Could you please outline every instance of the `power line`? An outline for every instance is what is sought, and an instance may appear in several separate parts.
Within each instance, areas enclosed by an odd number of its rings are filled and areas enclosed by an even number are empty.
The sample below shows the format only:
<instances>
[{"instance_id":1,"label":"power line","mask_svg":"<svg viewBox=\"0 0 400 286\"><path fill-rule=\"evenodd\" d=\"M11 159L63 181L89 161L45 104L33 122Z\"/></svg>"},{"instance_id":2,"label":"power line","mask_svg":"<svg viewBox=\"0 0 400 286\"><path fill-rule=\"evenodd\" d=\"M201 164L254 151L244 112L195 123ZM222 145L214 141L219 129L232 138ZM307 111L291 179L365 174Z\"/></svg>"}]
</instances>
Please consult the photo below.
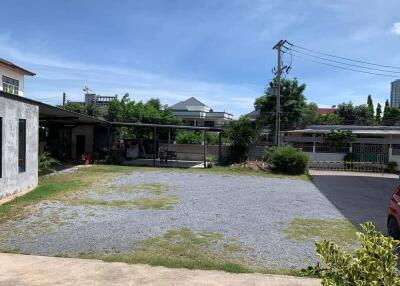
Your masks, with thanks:
<instances>
[{"instance_id":1,"label":"power line","mask_svg":"<svg viewBox=\"0 0 400 286\"><path fill-rule=\"evenodd\" d=\"M391 73L396 73L400 74L400 71L394 71L381 69L368 67L343 62L330 59L314 55L300 51L290 48L289 51L298 53L311 57L316 58L327 61L341 64L343 65L355 67L364 69L377 71Z\"/></svg>"},{"instance_id":2,"label":"power line","mask_svg":"<svg viewBox=\"0 0 400 286\"><path fill-rule=\"evenodd\" d=\"M326 53L321 52L307 48L298 45L292 44L294 43L287 42L289 45L305 50L315 53L320 54L327 56L341 59L365 64L370 65L383 67L400 70L400 67L386 65L378 64L373 63L359 60L356 60L344 57L338 56L332 54Z\"/></svg>"},{"instance_id":3,"label":"power line","mask_svg":"<svg viewBox=\"0 0 400 286\"><path fill-rule=\"evenodd\" d=\"M292 56L306 60L318 63L324 65L341 69L346 70L348 70L356 72L368 74L382 76L394 78L398 78L400 76L385 74L377 73L360 70L355 69L341 66L331 64L308 58L303 57L295 54L292 55Z\"/></svg>"}]
</instances>

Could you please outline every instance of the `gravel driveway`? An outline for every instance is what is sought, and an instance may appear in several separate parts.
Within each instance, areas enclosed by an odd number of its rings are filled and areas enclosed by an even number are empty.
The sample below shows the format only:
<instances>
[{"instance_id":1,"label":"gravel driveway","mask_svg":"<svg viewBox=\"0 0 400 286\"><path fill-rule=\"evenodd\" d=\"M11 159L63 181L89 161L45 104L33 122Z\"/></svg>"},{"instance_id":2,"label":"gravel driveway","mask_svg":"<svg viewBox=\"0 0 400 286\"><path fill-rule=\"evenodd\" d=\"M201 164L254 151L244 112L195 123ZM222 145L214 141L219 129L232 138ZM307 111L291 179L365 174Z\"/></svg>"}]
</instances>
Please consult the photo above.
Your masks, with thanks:
<instances>
[{"instance_id":1,"label":"gravel driveway","mask_svg":"<svg viewBox=\"0 0 400 286\"><path fill-rule=\"evenodd\" d=\"M93 204L71 204L60 201L41 203L35 207L30 216L22 220L9 222L1 225L0 248L15 249L24 253L50 256L73 253L94 253L108 251L128 251L137 245L142 240L163 235L166 231L186 227L196 232L215 232L223 234L227 238L235 238L246 250L246 257L262 262L263 267L279 269L300 268L317 262L314 252L314 241L299 241L285 238L284 230L294 218L343 219L343 215L317 188L312 182L300 180L270 178L251 176L231 176L191 173L144 172L140 173L136 172L119 178L110 182L104 182L80 195L87 201L98 199L117 202L128 199L137 199L149 195L139 192L130 192L118 193L111 190L131 185L156 184L167 187L164 195L176 198L176 204L169 209L157 209L101 206Z\"/></svg>"}]
</instances>

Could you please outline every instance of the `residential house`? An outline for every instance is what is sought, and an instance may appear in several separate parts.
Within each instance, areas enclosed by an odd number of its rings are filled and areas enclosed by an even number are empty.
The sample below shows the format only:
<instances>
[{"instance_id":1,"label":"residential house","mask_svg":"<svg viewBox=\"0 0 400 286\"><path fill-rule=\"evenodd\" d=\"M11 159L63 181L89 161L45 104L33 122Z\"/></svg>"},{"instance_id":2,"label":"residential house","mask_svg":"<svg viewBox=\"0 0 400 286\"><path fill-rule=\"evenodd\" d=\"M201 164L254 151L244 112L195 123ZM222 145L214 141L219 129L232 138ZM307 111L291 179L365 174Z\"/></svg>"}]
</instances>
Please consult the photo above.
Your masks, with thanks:
<instances>
[{"instance_id":1,"label":"residential house","mask_svg":"<svg viewBox=\"0 0 400 286\"><path fill-rule=\"evenodd\" d=\"M347 153L352 153L356 161L365 162L372 162L385 164L390 161L396 161L400 166L400 126L365 126L343 125L312 125L305 129L288 131L284 131L284 142L301 149L309 154L311 161L343 161L344 157ZM346 130L350 131L354 137L352 141L340 146L333 144L326 139L326 135L334 130Z\"/></svg>"},{"instance_id":2,"label":"residential house","mask_svg":"<svg viewBox=\"0 0 400 286\"><path fill-rule=\"evenodd\" d=\"M221 127L228 121L233 120L233 115L224 111L218 112L215 111L197 99L193 97L188 99L177 103L171 106L170 108L175 116L182 119L184 121L184 125L192 126L209 127Z\"/></svg>"},{"instance_id":3,"label":"residential house","mask_svg":"<svg viewBox=\"0 0 400 286\"><path fill-rule=\"evenodd\" d=\"M37 105L24 101L24 75L33 76L35 74L12 63L0 58L0 76L2 80L2 84L0 87L0 197L34 188L38 182L38 138L39 110Z\"/></svg>"}]
</instances>

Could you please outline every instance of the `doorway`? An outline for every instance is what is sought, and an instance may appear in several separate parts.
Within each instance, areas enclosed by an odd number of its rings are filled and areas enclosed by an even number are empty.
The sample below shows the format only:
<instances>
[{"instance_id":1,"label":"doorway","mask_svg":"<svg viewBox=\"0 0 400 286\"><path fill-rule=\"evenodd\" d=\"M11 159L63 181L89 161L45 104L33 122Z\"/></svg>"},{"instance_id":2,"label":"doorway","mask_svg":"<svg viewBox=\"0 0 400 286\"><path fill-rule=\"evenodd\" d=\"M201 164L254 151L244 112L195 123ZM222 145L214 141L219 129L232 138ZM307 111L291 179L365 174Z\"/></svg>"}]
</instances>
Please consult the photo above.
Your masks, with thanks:
<instances>
[{"instance_id":1,"label":"doorway","mask_svg":"<svg viewBox=\"0 0 400 286\"><path fill-rule=\"evenodd\" d=\"M79 161L82 155L85 154L85 135L77 135L76 138L76 160L78 160Z\"/></svg>"}]
</instances>

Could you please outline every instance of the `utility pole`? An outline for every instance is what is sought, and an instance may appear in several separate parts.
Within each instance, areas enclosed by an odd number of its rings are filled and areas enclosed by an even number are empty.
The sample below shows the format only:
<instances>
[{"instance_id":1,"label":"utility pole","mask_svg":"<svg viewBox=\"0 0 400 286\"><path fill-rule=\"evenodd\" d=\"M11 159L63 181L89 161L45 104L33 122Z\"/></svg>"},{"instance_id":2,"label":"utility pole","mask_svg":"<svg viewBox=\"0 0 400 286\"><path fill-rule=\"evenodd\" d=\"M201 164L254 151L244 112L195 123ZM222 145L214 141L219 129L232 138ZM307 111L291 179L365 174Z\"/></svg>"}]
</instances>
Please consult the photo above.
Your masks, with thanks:
<instances>
[{"instance_id":1,"label":"utility pole","mask_svg":"<svg viewBox=\"0 0 400 286\"><path fill-rule=\"evenodd\" d=\"M63 108L65 108L66 102L66 94L67 93L63 92Z\"/></svg>"},{"instance_id":2,"label":"utility pole","mask_svg":"<svg viewBox=\"0 0 400 286\"><path fill-rule=\"evenodd\" d=\"M276 97L276 135L275 133L276 139L276 144L277 146L281 146L280 138L281 120L281 107L280 103L281 83L281 75L283 70L282 65L281 54L282 56L282 48L287 41L285 40L281 40L272 48L277 51L277 66L275 74L276 74L276 82L273 88L275 91L274 93Z\"/></svg>"}]
</instances>

